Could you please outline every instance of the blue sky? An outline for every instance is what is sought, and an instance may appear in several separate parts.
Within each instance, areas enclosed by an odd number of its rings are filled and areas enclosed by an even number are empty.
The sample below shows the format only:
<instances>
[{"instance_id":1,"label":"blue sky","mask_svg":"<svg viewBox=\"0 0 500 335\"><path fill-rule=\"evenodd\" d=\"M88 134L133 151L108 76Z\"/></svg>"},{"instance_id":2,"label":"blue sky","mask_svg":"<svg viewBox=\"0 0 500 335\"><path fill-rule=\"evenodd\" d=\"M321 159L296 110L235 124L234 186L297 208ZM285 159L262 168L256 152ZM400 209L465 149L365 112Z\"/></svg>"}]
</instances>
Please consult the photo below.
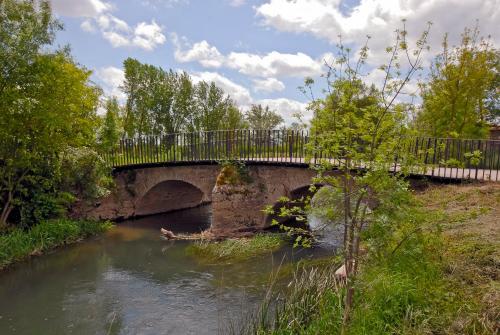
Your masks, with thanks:
<instances>
[{"instance_id":1,"label":"blue sky","mask_svg":"<svg viewBox=\"0 0 500 335\"><path fill-rule=\"evenodd\" d=\"M473 26L477 19L483 35L492 35L492 42L498 45L498 23L500 19L500 0L259 0L51 0L54 11L66 28L58 34L57 43L61 45L71 45L73 55L79 63L94 71L93 80L103 87L107 95L116 95L125 99L118 87L123 79L122 62L128 57L136 58L142 62L189 72L195 80L213 81L227 92L244 109L253 103L266 103L290 120L293 113L301 111L307 115L305 108L308 101L297 89L307 75L316 78L324 72L323 61L335 59L337 35L342 34L344 40L356 50L368 34L372 35L371 53L367 68L367 80L377 84L382 74L375 69L385 58L384 49L391 41L395 29L401 26L401 19L406 18L411 42L425 29L426 21L433 21L430 40L431 52L426 56L428 61L439 48L439 43L444 33L449 31L452 43L457 41L465 25ZM319 91L325 85L320 80L317 85Z\"/></svg>"}]
</instances>

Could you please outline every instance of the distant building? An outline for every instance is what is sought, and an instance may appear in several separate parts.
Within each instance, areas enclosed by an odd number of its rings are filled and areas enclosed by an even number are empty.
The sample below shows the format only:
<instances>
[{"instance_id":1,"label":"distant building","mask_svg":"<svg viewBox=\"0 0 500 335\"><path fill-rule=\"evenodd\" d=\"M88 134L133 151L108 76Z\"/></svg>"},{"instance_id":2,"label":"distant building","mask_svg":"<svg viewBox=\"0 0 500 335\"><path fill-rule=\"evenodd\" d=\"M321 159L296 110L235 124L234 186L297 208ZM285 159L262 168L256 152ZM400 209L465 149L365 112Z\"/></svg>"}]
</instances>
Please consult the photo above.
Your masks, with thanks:
<instances>
[{"instance_id":1,"label":"distant building","mask_svg":"<svg viewBox=\"0 0 500 335\"><path fill-rule=\"evenodd\" d=\"M500 140L500 125L493 125L491 126L490 127L490 131L489 138L493 140Z\"/></svg>"}]
</instances>

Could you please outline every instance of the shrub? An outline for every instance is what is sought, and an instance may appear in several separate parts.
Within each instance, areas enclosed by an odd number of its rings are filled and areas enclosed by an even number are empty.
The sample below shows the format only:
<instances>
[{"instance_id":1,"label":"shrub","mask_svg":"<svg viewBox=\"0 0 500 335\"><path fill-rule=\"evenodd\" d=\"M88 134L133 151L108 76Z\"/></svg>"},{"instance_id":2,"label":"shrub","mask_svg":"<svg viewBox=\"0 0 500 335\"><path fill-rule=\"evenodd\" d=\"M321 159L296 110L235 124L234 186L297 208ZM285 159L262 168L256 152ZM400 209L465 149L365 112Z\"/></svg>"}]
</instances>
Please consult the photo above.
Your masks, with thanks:
<instances>
[{"instance_id":1,"label":"shrub","mask_svg":"<svg viewBox=\"0 0 500 335\"><path fill-rule=\"evenodd\" d=\"M217 186L226 185L236 185L247 184L252 182L248 169L243 162L239 161L226 160L219 163L222 167L216 182Z\"/></svg>"}]
</instances>

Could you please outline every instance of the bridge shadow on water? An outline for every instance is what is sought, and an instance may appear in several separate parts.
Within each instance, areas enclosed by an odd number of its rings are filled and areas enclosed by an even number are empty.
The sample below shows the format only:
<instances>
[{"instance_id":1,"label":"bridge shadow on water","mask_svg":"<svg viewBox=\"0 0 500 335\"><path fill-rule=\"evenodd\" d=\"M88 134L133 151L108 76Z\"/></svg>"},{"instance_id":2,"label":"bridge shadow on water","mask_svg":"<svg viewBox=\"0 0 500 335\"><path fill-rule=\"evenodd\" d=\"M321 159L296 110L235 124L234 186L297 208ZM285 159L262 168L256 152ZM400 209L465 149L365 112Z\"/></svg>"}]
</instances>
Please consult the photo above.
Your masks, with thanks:
<instances>
[{"instance_id":1,"label":"bridge shadow on water","mask_svg":"<svg viewBox=\"0 0 500 335\"><path fill-rule=\"evenodd\" d=\"M153 214L138 216L134 218L119 222L117 224L123 227L144 229L160 231L160 228L164 228L172 231L175 233L198 233L209 228L212 220L212 209L210 204L201 204L189 209L182 209Z\"/></svg>"}]
</instances>

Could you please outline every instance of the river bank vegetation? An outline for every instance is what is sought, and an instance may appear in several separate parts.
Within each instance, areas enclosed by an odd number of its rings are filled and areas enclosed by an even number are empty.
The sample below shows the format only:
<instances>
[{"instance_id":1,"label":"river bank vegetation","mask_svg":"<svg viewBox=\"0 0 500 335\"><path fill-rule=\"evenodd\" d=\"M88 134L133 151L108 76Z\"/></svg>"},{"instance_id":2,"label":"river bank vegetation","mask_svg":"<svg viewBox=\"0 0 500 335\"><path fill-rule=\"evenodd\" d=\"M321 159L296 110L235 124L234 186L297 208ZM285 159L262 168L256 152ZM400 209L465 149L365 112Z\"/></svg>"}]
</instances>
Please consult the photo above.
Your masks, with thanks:
<instances>
[{"instance_id":1,"label":"river bank vegetation","mask_svg":"<svg viewBox=\"0 0 500 335\"><path fill-rule=\"evenodd\" d=\"M206 240L197 241L189 246L187 249L188 254L195 256L201 261L206 262L229 262L246 260L252 258L265 254L268 254L281 248L285 243L283 237L277 234L261 234L256 235L251 238L232 238L217 242Z\"/></svg>"},{"instance_id":2,"label":"river bank vegetation","mask_svg":"<svg viewBox=\"0 0 500 335\"><path fill-rule=\"evenodd\" d=\"M424 191L414 192L410 198L412 205L390 220L395 229L388 233L375 226L369 227L365 232L367 241L363 246L365 252L359 260L360 267L351 318L347 326L343 328L344 301L347 289L335 274L337 263L333 260L329 263L297 270L294 278L284 292L270 292L260 309L244 328L232 332L242 334L335 334L343 332L347 334L495 334L500 310L500 300L498 295L500 255L500 227L498 219L500 206L500 186L493 184L433 185ZM282 301L276 306L272 305L277 301Z\"/></svg>"},{"instance_id":3,"label":"river bank vegetation","mask_svg":"<svg viewBox=\"0 0 500 335\"><path fill-rule=\"evenodd\" d=\"M34 226L27 230L17 228L13 228L0 236L0 270L5 268L15 262L29 258L29 257L43 254L57 247L73 243L88 237L100 234L106 231L112 227L111 222L106 222L83 220L72 220L63 218L44 221Z\"/></svg>"}]
</instances>

